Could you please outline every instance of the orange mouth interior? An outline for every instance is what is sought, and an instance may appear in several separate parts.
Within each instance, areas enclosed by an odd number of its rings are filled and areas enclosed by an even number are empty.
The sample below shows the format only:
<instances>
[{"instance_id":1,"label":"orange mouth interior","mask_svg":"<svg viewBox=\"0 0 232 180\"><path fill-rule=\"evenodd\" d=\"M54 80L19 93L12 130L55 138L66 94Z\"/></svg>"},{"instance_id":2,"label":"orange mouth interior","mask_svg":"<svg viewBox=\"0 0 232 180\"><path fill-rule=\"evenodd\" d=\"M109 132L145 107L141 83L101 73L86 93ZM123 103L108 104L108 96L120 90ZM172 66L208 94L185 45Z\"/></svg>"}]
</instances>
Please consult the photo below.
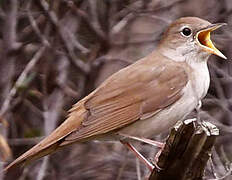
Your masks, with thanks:
<instances>
[{"instance_id":1,"label":"orange mouth interior","mask_svg":"<svg viewBox=\"0 0 232 180\"><path fill-rule=\"evenodd\" d=\"M203 31L199 32L198 37L198 39L201 44L202 45L207 47L213 50L218 50L214 45L211 40L210 37L210 32L208 29L207 31Z\"/></svg>"},{"instance_id":2,"label":"orange mouth interior","mask_svg":"<svg viewBox=\"0 0 232 180\"><path fill-rule=\"evenodd\" d=\"M214 46L214 45L210 38L210 33L215 29L207 29L205 30L199 31L197 34L197 39L200 45L201 46L205 49L204 50L212 54L214 54L225 59L227 58Z\"/></svg>"}]
</instances>

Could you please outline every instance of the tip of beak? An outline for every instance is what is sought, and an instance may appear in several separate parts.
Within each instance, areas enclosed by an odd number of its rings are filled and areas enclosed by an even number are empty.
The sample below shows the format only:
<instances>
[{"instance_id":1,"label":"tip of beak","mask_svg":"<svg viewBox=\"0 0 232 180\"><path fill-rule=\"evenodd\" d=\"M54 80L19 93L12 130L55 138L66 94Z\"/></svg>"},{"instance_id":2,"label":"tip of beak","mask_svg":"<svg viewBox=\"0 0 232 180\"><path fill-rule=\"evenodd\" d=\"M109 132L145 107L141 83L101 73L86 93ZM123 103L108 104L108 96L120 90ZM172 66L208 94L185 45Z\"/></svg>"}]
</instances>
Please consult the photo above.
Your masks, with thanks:
<instances>
[{"instance_id":1,"label":"tip of beak","mask_svg":"<svg viewBox=\"0 0 232 180\"><path fill-rule=\"evenodd\" d=\"M219 51L215 52L215 56L216 55L226 60L228 58L218 50Z\"/></svg>"},{"instance_id":2,"label":"tip of beak","mask_svg":"<svg viewBox=\"0 0 232 180\"><path fill-rule=\"evenodd\" d=\"M227 25L227 23L218 23L222 26Z\"/></svg>"},{"instance_id":3,"label":"tip of beak","mask_svg":"<svg viewBox=\"0 0 232 180\"><path fill-rule=\"evenodd\" d=\"M227 57L222 54L222 56L219 56L222 58L226 60L227 60Z\"/></svg>"}]
</instances>

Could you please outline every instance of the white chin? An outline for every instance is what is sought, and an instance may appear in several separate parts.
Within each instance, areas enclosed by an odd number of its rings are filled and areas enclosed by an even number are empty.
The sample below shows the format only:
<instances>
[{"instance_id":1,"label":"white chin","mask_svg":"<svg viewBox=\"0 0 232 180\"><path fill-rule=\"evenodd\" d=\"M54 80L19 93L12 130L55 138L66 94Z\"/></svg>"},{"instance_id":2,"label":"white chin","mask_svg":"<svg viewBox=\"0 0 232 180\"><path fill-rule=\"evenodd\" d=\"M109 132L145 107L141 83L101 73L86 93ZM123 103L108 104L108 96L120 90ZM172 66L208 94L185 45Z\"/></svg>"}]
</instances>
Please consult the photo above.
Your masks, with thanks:
<instances>
[{"instance_id":1,"label":"white chin","mask_svg":"<svg viewBox=\"0 0 232 180\"><path fill-rule=\"evenodd\" d=\"M205 59L203 60L207 60L210 56L211 54L203 50L198 54L200 54L200 58Z\"/></svg>"}]
</instances>

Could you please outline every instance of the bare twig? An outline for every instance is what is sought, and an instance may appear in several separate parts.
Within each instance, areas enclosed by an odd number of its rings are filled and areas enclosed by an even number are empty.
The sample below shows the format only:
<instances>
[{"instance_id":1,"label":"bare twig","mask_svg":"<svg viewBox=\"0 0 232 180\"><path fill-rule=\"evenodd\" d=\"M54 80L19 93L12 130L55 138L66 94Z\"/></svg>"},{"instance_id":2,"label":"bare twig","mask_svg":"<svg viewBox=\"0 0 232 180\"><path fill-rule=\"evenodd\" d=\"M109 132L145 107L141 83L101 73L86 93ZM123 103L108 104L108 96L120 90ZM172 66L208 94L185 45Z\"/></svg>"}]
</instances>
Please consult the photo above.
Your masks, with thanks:
<instances>
[{"instance_id":1,"label":"bare twig","mask_svg":"<svg viewBox=\"0 0 232 180\"><path fill-rule=\"evenodd\" d=\"M130 21L135 17L133 13L130 13L126 16L120 21L112 27L110 34L112 35L116 34L122 30L129 22Z\"/></svg>"},{"instance_id":2,"label":"bare twig","mask_svg":"<svg viewBox=\"0 0 232 180\"><path fill-rule=\"evenodd\" d=\"M92 18L91 21L88 21L90 26L93 27L94 31L98 33L97 34L105 40L106 40L106 33L103 31L101 26L99 22L99 15L97 13L97 1L95 0L90 0L88 1L90 6L91 18Z\"/></svg>"},{"instance_id":3,"label":"bare twig","mask_svg":"<svg viewBox=\"0 0 232 180\"><path fill-rule=\"evenodd\" d=\"M22 41L27 38L34 32L36 31L32 28L31 22L30 24L23 29L19 35L18 39L21 41ZM35 24L36 22L37 26L41 26L41 25L45 24L46 18L43 14L41 14L35 19ZM27 15L28 17L28 14Z\"/></svg>"},{"instance_id":4,"label":"bare twig","mask_svg":"<svg viewBox=\"0 0 232 180\"><path fill-rule=\"evenodd\" d=\"M100 25L95 24L97 23L92 23L90 18L89 18L88 14L81 10L77 8L73 2L71 1L65 1L70 8L75 12L77 16L82 18L88 25L92 31L96 34L99 39L100 40L104 42L108 41L107 40L107 38L105 32L103 32L101 28L99 28Z\"/></svg>"},{"instance_id":5,"label":"bare twig","mask_svg":"<svg viewBox=\"0 0 232 180\"><path fill-rule=\"evenodd\" d=\"M22 146L29 145L34 145L41 141L44 137L34 137L32 138L12 138L8 140L10 141L8 141L11 146L19 146L24 145Z\"/></svg>"},{"instance_id":6,"label":"bare twig","mask_svg":"<svg viewBox=\"0 0 232 180\"><path fill-rule=\"evenodd\" d=\"M7 14L7 18L5 20L5 36L3 36L3 38L5 45L6 51L8 51L8 53L11 51L17 50L21 45L17 41L17 37L16 28L17 26L18 2L17 0L11 0L10 3L10 10Z\"/></svg>"},{"instance_id":7,"label":"bare twig","mask_svg":"<svg viewBox=\"0 0 232 180\"><path fill-rule=\"evenodd\" d=\"M125 171L126 166L128 162L128 152L127 150L124 161L122 162L121 167L120 167L118 172L117 175L116 180L120 180L124 171Z\"/></svg>"},{"instance_id":8,"label":"bare twig","mask_svg":"<svg viewBox=\"0 0 232 180\"><path fill-rule=\"evenodd\" d=\"M46 47L50 47L50 43L49 42L44 35L43 35L38 27L36 22L31 13L31 0L29 0L27 7L27 14L32 28L35 32L37 36L41 39L42 44Z\"/></svg>"},{"instance_id":9,"label":"bare twig","mask_svg":"<svg viewBox=\"0 0 232 180\"><path fill-rule=\"evenodd\" d=\"M38 176L37 176L36 180L43 180L46 174L46 170L48 166L49 157L51 156L47 156L45 157L44 158L42 164L38 173Z\"/></svg>"},{"instance_id":10,"label":"bare twig","mask_svg":"<svg viewBox=\"0 0 232 180\"><path fill-rule=\"evenodd\" d=\"M11 150L7 142L6 143L6 139L2 136L1 135L0 133L0 154L2 158L3 161L5 161L11 158L12 156Z\"/></svg>"},{"instance_id":11,"label":"bare twig","mask_svg":"<svg viewBox=\"0 0 232 180\"><path fill-rule=\"evenodd\" d=\"M141 175L140 162L138 158L134 159L136 160L136 165L137 179L140 180L141 180Z\"/></svg>"},{"instance_id":12,"label":"bare twig","mask_svg":"<svg viewBox=\"0 0 232 180\"><path fill-rule=\"evenodd\" d=\"M48 16L52 24L56 27L58 31L61 36L61 40L62 40L65 46L66 50L68 54L69 59L70 59L72 64L76 66L78 69L86 74L90 71L90 67L85 63L77 58L75 54L72 49L71 50L68 44L70 42L66 40L62 34L63 34L60 26L58 22L58 19L56 15L53 11L49 9L49 5L48 4L45 0L42 0L38 2L40 2L41 6ZM67 33L68 34L72 33L65 27L63 27ZM86 49L83 45L82 50L86 50ZM87 51L83 52L86 53L86 52Z\"/></svg>"},{"instance_id":13,"label":"bare twig","mask_svg":"<svg viewBox=\"0 0 232 180\"><path fill-rule=\"evenodd\" d=\"M12 55L12 51L13 52L21 47L21 43L17 43L17 34L16 30L17 28L18 8L18 0L10 0L8 3L8 10L7 10L3 28L3 42L4 50L3 56L1 62L5 62L2 67L0 74L3 78L4 77L1 83L2 87L4 87L4 88L1 93L3 99L6 97L11 93L9 92L11 87L12 81L15 71L15 56ZM5 137L6 137L8 132L7 128L4 128L1 123L0 126L0 131L5 141ZM3 164L4 163L0 163L0 179L4 179ZM2 120L3 118L3 113L2 113L5 107L4 106L4 102L0 110L0 116ZM4 100L2 99L1 99L2 102Z\"/></svg>"},{"instance_id":14,"label":"bare twig","mask_svg":"<svg viewBox=\"0 0 232 180\"><path fill-rule=\"evenodd\" d=\"M19 180L25 180L27 176L27 175L29 172L29 168L27 167L26 166L23 170L22 174L19 178Z\"/></svg>"},{"instance_id":15,"label":"bare twig","mask_svg":"<svg viewBox=\"0 0 232 180\"><path fill-rule=\"evenodd\" d=\"M11 101L17 92L18 86L19 86L23 83L27 76L29 72L30 72L40 59L43 54L45 50L45 47L41 47L40 49L34 56L27 65L23 71L18 78L13 87L10 91L5 100L0 110L0 116L3 116L7 111L11 102Z\"/></svg>"},{"instance_id":16,"label":"bare twig","mask_svg":"<svg viewBox=\"0 0 232 180\"><path fill-rule=\"evenodd\" d=\"M54 130L58 121L60 113L64 103L64 93L59 89L55 89L51 95L44 101L44 116L45 122L44 126L45 134L48 135ZM68 63L67 59L65 57L61 57L63 58L60 58L58 66L59 75L57 79L57 81L67 81L67 69L69 64ZM48 166L49 160L49 156L48 156L43 159L43 162L39 172L38 173L37 180L41 180L45 177L45 173Z\"/></svg>"}]
</instances>

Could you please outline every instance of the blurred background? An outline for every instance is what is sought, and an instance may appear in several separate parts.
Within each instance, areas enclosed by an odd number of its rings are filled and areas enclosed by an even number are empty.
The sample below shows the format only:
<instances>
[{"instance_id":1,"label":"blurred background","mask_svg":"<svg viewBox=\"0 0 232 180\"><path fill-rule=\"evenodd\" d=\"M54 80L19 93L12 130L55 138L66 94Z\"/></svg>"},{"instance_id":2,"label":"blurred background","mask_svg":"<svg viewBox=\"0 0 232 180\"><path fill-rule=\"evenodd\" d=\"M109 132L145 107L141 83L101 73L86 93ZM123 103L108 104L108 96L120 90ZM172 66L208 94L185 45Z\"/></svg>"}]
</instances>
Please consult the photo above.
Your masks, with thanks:
<instances>
[{"instance_id":1,"label":"blurred background","mask_svg":"<svg viewBox=\"0 0 232 180\"><path fill-rule=\"evenodd\" d=\"M220 136L213 151L213 157L206 170L205 179L231 179L232 139L232 66L231 58L232 54L232 0L113 0L0 0L0 115L0 180L18 179L23 180L75 180L85 180L89 179L102 180L114 179L119 180L137 180L145 179L149 174L148 169L138 162L133 155L119 143L92 142L74 145L61 151L22 168L17 168L4 174L1 169L8 163L30 148L65 120L68 111L72 105L94 89L111 74L145 56L155 48L160 39L165 28L175 19L185 16L196 16L212 22L225 22L229 25L219 29L211 36L218 48L227 56L228 60L223 60L215 56L211 56L209 63L211 82L209 93L204 100L202 109L199 113L202 119L212 122L220 128ZM148 158L153 158L157 150L148 145L142 144L135 146ZM168 132L153 139L164 140Z\"/></svg>"}]
</instances>

